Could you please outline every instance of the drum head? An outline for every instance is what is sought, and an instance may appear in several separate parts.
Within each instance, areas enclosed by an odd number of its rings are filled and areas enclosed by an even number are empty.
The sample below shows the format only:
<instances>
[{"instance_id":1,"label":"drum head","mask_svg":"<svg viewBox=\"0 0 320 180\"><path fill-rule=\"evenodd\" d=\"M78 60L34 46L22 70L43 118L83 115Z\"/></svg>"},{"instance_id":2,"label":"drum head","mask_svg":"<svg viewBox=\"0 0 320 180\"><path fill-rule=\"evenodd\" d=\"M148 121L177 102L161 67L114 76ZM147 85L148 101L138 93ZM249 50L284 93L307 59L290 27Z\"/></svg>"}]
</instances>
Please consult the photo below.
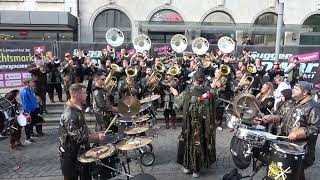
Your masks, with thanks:
<instances>
[{"instance_id":1,"label":"drum head","mask_svg":"<svg viewBox=\"0 0 320 180\"><path fill-rule=\"evenodd\" d=\"M22 114L21 114L17 117L17 121L19 125L23 127L27 125L27 118Z\"/></svg>"},{"instance_id":2,"label":"drum head","mask_svg":"<svg viewBox=\"0 0 320 180\"><path fill-rule=\"evenodd\" d=\"M149 174L141 173L136 175L132 178L129 179L131 180L158 180L156 178Z\"/></svg>"},{"instance_id":3,"label":"drum head","mask_svg":"<svg viewBox=\"0 0 320 180\"><path fill-rule=\"evenodd\" d=\"M240 169L245 169L249 167L251 162L251 156L249 156L245 157L244 153L247 149L246 148L246 143L244 140L237 138L239 137L233 136L231 141L230 144L230 149L233 161L236 166Z\"/></svg>"},{"instance_id":4,"label":"drum head","mask_svg":"<svg viewBox=\"0 0 320 180\"><path fill-rule=\"evenodd\" d=\"M276 142L270 145L277 151L280 152L287 154L299 155L303 155L305 153L303 148L300 146L296 145L296 144L284 141L280 141Z\"/></svg>"}]
</instances>

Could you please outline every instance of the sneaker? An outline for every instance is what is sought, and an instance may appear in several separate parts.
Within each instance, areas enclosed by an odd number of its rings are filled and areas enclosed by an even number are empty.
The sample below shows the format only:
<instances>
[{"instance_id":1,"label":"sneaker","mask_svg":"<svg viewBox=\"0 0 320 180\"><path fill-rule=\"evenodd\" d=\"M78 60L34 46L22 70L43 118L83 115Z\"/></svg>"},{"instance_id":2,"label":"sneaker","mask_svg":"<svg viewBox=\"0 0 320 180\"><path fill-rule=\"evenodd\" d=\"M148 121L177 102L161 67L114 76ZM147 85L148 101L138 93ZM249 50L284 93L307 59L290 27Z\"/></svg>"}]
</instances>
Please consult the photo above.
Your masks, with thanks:
<instances>
[{"instance_id":1,"label":"sneaker","mask_svg":"<svg viewBox=\"0 0 320 180\"><path fill-rule=\"evenodd\" d=\"M32 140L33 139L28 139L30 140L26 140L24 141L24 145L28 145L33 143Z\"/></svg>"},{"instance_id":2,"label":"sneaker","mask_svg":"<svg viewBox=\"0 0 320 180\"><path fill-rule=\"evenodd\" d=\"M200 177L199 173L196 173L194 171L192 177L195 178L199 178Z\"/></svg>"},{"instance_id":3,"label":"sneaker","mask_svg":"<svg viewBox=\"0 0 320 180\"><path fill-rule=\"evenodd\" d=\"M219 126L217 129L217 130L222 131L223 130L222 127Z\"/></svg>"},{"instance_id":4,"label":"sneaker","mask_svg":"<svg viewBox=\"0 0 320 180\"><path fill-rule=\"evenodd\" d=\"M87 107L85 110L86 113L90 112L90 107Z\"/></svg>"},{"instance_id":5,"label":"sneaker","mask_svg":"<svg viewBox=\"0 0 320 180\"><path fill-rule=\"evenodd\" d=\"M183 173L187 174L190 173L190 170L186 168L183 168Z\"/></svg>"}]
</instances>

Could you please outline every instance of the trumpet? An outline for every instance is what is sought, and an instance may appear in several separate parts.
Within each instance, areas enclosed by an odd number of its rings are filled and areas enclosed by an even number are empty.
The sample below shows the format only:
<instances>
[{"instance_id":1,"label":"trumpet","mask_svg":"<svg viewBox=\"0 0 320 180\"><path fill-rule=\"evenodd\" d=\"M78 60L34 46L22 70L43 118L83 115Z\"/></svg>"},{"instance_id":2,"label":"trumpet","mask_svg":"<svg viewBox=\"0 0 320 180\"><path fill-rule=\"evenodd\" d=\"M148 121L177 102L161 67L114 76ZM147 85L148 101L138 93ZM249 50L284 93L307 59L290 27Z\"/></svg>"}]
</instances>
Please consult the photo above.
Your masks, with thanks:
<instances>
[{"instance_id":1,"label":"trumpet","mask_svg":"<svg viewBox=\"0 0 320 180\"><path fill-rule=\"evenodd\" d=\"M162 77L161 72L162 74L165 70L165 67L163 63L158 63L154 65L154 70L148 79L148 81L146 83L147 86L149 86L148 89L149 91L153 91L159 84L160 80L161 82Z\"/></svg>"},{"instance_id":2,"label":"trumpet","mask_svg":"<svg viewBox=\"0 0 320 180\"><path fill-rule=\"evenodd\" d=\"M218 90L220 90L222 87L223 89L223 87L227 81L227 78L226 77L231 71L230 67L226 65L222 64L219 69L220 72L219 76L213 81L219 82L221 86L220 86Z\"/></svg>"},{"instance_id":3,"label":"trumpet","mask_svg":"<svg viewBox=\"0 0 320 180\"><path fill-rule=\"evenodd\" d=\"M55 59L54 62L54 64L60 64L61 61L59 59Z\"/></svg>"},{"instance_id":4,"label":"trumpet","mask_svg":"<svg viewBox=\"0 0 320 180\"><path fill-rule=\"evenodd\" d=\"M257 68L252 64L248 64L246 68L246 71L251 74L253 74L257 72Z\"/></svg>"},{"instance_id":5,"label":"trumpet","mask_svg":"<svg viewBox=\"0 0 320 180\"><path fill-rule=\"evenodd\" d=\"M189 61L193 60L193 56L194 57L192 53L185 53L184 56L183 56L185 60L189 60Z\"/></svg>"}]
</instances>

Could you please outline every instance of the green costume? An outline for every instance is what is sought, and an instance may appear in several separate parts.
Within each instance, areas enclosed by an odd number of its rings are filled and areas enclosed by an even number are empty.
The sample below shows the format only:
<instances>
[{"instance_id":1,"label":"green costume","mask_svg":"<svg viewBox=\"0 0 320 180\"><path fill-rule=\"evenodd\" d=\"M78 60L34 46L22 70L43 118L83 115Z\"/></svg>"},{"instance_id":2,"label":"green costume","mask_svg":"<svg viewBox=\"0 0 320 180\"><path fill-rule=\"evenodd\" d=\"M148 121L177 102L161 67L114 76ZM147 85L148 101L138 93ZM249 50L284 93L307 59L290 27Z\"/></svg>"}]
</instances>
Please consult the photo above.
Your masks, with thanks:
<instances>
[{"instance_id":1,"label":"green costume","mask_svg":"<svg viewBox=\"0 0 320 180\"><path fill-rule=\"evenodd\" d=\"M209 167L209 165L216 161L215 136L215 123L216 97L216 93L213 89L209 90L209 88L201 85L197 86L191 85L186 88L183 92L176 97L175 106L178 109L183 109L184 116L181 135L179 137L178 153L177 158L177 162L182 165L186 168L198 173L201 167ZM200 100L199 97L210 90L211 96L205 99Z\"/></svg>"}]
</instances>

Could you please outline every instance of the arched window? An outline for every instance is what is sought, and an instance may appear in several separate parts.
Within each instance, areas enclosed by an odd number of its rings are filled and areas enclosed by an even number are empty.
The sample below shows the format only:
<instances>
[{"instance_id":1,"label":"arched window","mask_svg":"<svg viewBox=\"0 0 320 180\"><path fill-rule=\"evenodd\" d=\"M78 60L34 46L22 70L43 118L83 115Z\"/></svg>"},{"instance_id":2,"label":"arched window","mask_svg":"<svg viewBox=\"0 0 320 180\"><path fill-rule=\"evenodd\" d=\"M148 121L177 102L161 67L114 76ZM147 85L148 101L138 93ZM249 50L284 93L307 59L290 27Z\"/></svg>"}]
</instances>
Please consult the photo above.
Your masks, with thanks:
<instances>
[{"instance_id":1,"label":"arched window","mask_svg":"<svg viewBox=\"0 0 320 180\"><path fill-rule=\"evenodd\" d=\"M131 24L130 20L127 15L122 12L122 11L114 9L109 9L100 13L96 18L93 24L93 40L96 42L105 42L105 33L111 28L117 28L121 30L123 32L125 40L123 41L127 42L131 41Z\"/></svg>"},{"instance_id":2,"label":"arched window","mask_svg":"<svg viewBox=\"0 0 320 180\"><path fill-rule=\"evenodd\" d=\"M311 27L309 28L312 28L312 32L306 33L302 33L300 37L300 44L303 45L320 45L320 14L314 14L309 17L304 21L303 25L307 25Z\"/></svg>"},{"instance_id":3,"label":"arched window","mask_svg":"<svg viewBox=\"0 0 320 180\"><path fill-rule=\"evenodd\" d=\"M276 36L275 31L273 32L253 32L252 37L253 43L256 45L274 45L276 40ZM254 23L255 25L268 26L276 26L277 24L277 14L271 12L267 12L257 17L257 18Z\"/></svg>"},{"instance_id":4,"label":"arched window","mask_svg":"<svg viewBox=\"0 0 320 180\"><path fill-rule=\"evenodd\" d=\"M152 15L149 21L152 23L163 24L170 25L168 26L179 24L184 22L184 21L181 15L177 12L173 10L169 9L163 9L158 11ZM174 29L170 28L166 29L165 30L160 28L161 29L149 29L148 31L148 35L153 43L168 43L170 42L172 37L176 34L184 34L184 29L182 32L181 29Z\"/></svg>"},{"instance_id":5,"label":"arched window","mask_svg":"<svg viewBox=\"0 0 320 180\"><path fill-rule=\"evenodd\" d=\"M215 27L214 29L214 26L218 26L220 25L222 26L226 24L233 24L235 23L232 17L227 13L223 11L214 11L206 16L203 21L202 24L204 26L213 26L213 27L208 29L204 30L201 31L201 37L203 37L207 39L210 44L217 44L218 41L220 37L227 36L233 38L235 33L234 31L226 30L222 29L217 31Z\"/></svg>"}]
</instances>

